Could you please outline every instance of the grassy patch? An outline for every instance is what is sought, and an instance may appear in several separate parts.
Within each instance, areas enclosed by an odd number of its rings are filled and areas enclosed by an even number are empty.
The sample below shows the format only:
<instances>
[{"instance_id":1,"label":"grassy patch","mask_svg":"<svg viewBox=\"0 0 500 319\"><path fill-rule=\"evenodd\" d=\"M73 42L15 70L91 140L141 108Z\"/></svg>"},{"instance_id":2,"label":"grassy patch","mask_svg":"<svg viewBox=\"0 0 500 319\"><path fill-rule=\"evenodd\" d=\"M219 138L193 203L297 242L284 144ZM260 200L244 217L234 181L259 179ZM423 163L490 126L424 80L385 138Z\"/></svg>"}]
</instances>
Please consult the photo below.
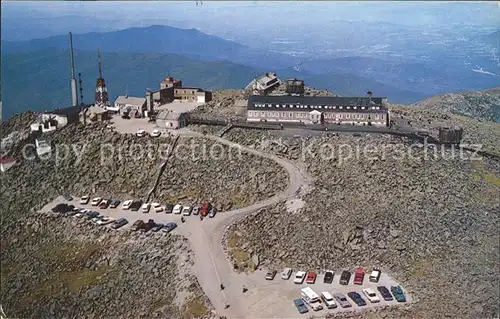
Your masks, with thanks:
<instances>
[{"instance_id":1,"label":"grassy patch","mask_svg":"<svg viewBox=\"0 0 500 319\"><path fill-rule=\"evenodd\" d=\"M472 164L473 168L477 171L473 174L472 179L473 177L474 181L478 181L483 180L489 183L498 187L500 187L500 177L499 177L495 174L493 172L487 171L484 167L483 163L478 161L474 161Z\"/></svg>"},{"instance_id":2,"label":"grassy patch","mask_svg":"<svg viewBox=\"0 0 500 319\"><path fill-rule=\"evenodd\" d=\"M208 310L204 302L201 297L195 297L191 298L183 305L182 316L183 319L188 319L201 318L207 315L209 311Z\"/></svg>"},{"instance_id":3,"label":"grassy patch","mask_svg":"<svg viewBox=\"0 0 500 319\"><path fill-rule=\"evenodd\" d=\"M244 272L252 272L256 269L252 259L252 255L248 252L241 248L241 239L236 231L230 231L227 238L227 247L231 256L238 267L237 271Z\"/></svg>"}]
</instances>

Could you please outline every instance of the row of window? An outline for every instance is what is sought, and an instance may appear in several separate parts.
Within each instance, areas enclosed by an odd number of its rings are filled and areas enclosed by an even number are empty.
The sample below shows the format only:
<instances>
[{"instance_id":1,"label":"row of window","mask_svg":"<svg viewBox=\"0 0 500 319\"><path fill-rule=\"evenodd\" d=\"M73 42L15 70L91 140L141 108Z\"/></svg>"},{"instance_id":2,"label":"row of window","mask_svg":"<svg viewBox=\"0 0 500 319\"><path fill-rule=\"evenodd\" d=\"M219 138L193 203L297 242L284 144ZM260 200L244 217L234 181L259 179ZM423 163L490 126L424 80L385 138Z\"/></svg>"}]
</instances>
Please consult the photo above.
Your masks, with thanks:
<instances>
[{"instance_id":1,"label":"row of window","mask_svg":"<svg viewBox=\"0 0 500 319\"><path fill-rule=\"evenodd\" d=\"M260 108L258 107L266 108L264 107L280 108L278 107L287 108L312 109L354 109L354 110L358 109L358 108L363 110L367 109L376 110L380 110L380 106L371 106L367 107L363 106L357 107L359 106L353 106L331 105L312 105L290 104L277 104L259 103L255 103L254 106Z\"/></svg>"},{"instance_id":2,"label":"row of window","mask_svg":"<svg viewBox=\"0 0 500 319\"><path fill-rule=\"evenodd\" d=\"M296 118L309 118L311 114L304 112L274 112L252 111L248 111L248 117L259 117L266 118L264 117ZM379 119L384 120L384 114L367 114L357 113L353 114L343 113L326 113L323 118L331 119L335 118L336 119L364 119L368 120L373 119Z\"/></svg>"}]
</instances>

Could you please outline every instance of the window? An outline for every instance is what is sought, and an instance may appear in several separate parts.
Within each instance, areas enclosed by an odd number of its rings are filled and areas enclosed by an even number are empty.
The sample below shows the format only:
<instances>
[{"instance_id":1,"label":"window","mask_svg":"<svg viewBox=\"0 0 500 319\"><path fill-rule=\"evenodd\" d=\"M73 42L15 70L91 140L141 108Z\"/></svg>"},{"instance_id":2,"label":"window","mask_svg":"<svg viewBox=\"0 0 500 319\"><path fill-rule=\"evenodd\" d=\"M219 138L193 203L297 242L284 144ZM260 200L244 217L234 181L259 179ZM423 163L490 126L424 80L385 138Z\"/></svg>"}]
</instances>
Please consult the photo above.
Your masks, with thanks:
<instances>
[{"instance_id":1,"label":"window","mask_svg":"<svg viewBox=\"0 0 500 319\"><path fill-rule=\"evenodd\" d=\"M357 109L357 106L352 107L355 109Z\"/></svg>"},{"instance_id":2,"label":"window","mask_svg":"<svg viewBox=\"0 0 500 319\"><path fill-rule=\"evenodd\" d=\"M281 114L281 117L285 117L286 115L285 111L284 113L283 111Z\"/></svg>"},{"instance_id":3,"label":"window","mask_svg":"<svg viewBox=\"0 0 500 319\"><path fill-rule=\"evenodd\" d=\"M195 94L195 91L191 91L191 94Z\"/></svg>"},{"instance_id":4,"label":"window","mask_svg":"<svg viewBox=\"0 0 500 319\"><path fill-rule=\"evenodd\" d=\"M340 109L343 109L343 106L339 106Z\"/></svg>"},{"instance_id":5,"label":"window","mask_svg":"<svg viewBox=\"0 0 500 319\"><path fill-rule=\"evenodd\" d=\"M348 106L345 108L349 109L352 107Z\"/></svg>"},{"instance_id":6,"label":"window","mask_svg":"<svg viewBox=\"0 0 500 319\"><path fill-rule=\"evenodd\" d=\"M346 114L346 119L349 119L350 118L350 114Z\"/></svg>"}]
</instances>

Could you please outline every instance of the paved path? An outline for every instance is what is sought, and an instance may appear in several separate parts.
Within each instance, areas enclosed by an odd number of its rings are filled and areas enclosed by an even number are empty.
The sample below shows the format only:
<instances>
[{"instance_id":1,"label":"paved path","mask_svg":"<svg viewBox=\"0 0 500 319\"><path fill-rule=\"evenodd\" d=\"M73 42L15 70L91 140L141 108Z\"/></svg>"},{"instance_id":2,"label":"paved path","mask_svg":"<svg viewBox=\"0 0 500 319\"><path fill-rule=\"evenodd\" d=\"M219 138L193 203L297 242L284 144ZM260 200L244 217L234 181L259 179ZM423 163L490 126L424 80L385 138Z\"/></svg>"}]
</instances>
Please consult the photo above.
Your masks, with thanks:
<instances>
[{"instance_id":1,"label":"paved path","mask_svg":"<svg viewBox=\"0 0 500 319\"><path fill-rule=\"evenodd\" d=\"M236 276L223 250L222 243L223 234L227 227L240 218L267 206L298 196L301 189L307 187L310 178L293 163L285 159L234 143L222 138L190 131L186 131L181 134L187 136L198 137L211 139L218 143L240 148L245 152L273 160L282 166L289 174L288 187L282 192L265 200L244 208L220 213L214 219L201 222L199 220L193 221L188 220L186 224L195 225L188 227L179 227L179 232L188 238L195 253L195 273L203 289L220 315L224 315L230 318L246 318L248 313L245 306L238 306L238 297L242 292L242 287L245 283L243 276ZM223 309L226 303L231 306L227 309ZM221 283L227 288L220 290Z\"/></svg>"}]
</instances>

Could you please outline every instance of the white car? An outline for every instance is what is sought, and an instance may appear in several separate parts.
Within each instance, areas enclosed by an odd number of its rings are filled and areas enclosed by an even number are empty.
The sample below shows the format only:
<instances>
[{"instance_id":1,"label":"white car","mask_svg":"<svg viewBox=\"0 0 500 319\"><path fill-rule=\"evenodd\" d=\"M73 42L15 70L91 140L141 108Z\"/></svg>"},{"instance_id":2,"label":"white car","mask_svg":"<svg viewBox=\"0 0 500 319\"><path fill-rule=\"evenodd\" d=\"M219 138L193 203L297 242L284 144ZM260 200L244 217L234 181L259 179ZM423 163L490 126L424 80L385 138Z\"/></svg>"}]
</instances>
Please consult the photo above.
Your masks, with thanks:
<instances>
[{"instance_id":1,"label":"white car","mask_svg":"<svg viewBox=\"0 0 500 319\"><path fill-rule=\"evenodd\" d=\"M131 205L132 205L133 201L134 200L126 200L122 205L122 209L125 210L129 210Z\"/></svg>"},{"instance_id":2,"label":"white car","mask_svg":"<svg viewBox=\"0 0 500 319\"><path fill-rule=\"evenodd\" d=\"M376 303L380 302L380 300L376 294L375 291L370 288L366 288L362 290L364 294L371 303Z\"/></svg>"},{"instance_id":3,"label":"white car","mask_svg":"<svg viewBox=\"0 0 500 319\"><path fill-rule=\"evenodd\" d=\"M286 280L288 280L290 277L292 273L292 269L290 268L287 268L283 269L283 270L281 274L281 279Z\"/></svg>"},{"instance_id":4,"label":"white car","mask_svg":"<svg viewBox=\"0 0 500 319\"><path fill-rule=\"evenodd\" d=\"M328 309L332 309L337 308L337 306L332 295L328 292L327 293L326 291L321 293L321 298L327 307Z\"/></svg>"},{"instance_id":5,"label":"white car","mask_svg":"<svg viewBox=\"0 0 500 319\"><path fill-rule=\"evenodd\" d=\"M86 195L84 196L82 196L80 200L80 204L87 204L89 202L90 198L90 196Z\"/></svg>"},{"instance_id":6,"label":"white car","mask_svg":"<svg viewBox=\"0 0 500 319\"><path fill-rule=\"evenodd\" d=\"M155 212L159 213L163 211L164 210L162 206L158 203L154 202L156 203L152 203L151 205L155 211Z\"/></svg>"},{"instance_id":7,"label":"white car","mask_svg":"<svg viewBox=\"0 0 500 319\"><path fill-rule=\"evenodd\" d=\"M183 215L185 216L189 216L191 215L192 207L188 206L184 206L184 207L182 211Z\"/></svg>"},{"instance_id":8,"label":"white car","mask_svg":"<svg viewBox=\"0 0 500 319\"><path fill-rule=\"evenodd\" d=\"M302 284L305 278L306 274L306 272L302 271L298 271L295 275L293 282L296 284Z\"/></svg>"},{"instance_id":9,"label":"white car","mask_svg":"<svg viewBox=\"0 0 500 319\"><path fill-rule=\"evenodd\" d=\"M159 130L156 129L154 130L150 133L151 138L152 137L158 137L162 134L161 133Z\"/></svg>"},{"instance_id":10,"label":"white car","mask_svg":"<svg viewBox=\"0 0 500 319\"><path fill-rule=\"evenodd\" d=\"M91 205L94 206L98 206L102 199L101 197L95 197L97 198L93 198L91 202Z\"/></svg>"},{"instance_id":11,"label":"white car","mask_svg":"<svg viewBox=\"0 0 500 319\"><path fill-rule=\"evenodd\" d=\"M183 206L179 204L178 204L174 206L173 211L174 214L181 214L182 210L183 210Z\"/></svg>"},{"instance_id":12,"label":"white car","mask_svg":"<svg viewBox=\"0 0 500 319\"><path fill-rule=\"evenodd\" d=\"M99 225L106 225L111 223L115 221L115 219L110 217L104 217L102 218L96 222L98 226Z\"/></svg>"},{"instance_id":13,"label":"white car","mask_svg":"<svg viewBox=\"0 0 500 319\"><path fill-rule=\"evenodd\" d=\"M144 203L141 208L142 213L148 213L150 209L151 205L150 203Z\"/></svg>"},{"instance_id":14,"label":"white car","mask_svg":"<svg viewBox=\"0 0 500 319\"><path fill-rule=\"evenodd\" d=\"M136 135L139 137L143 137L146 136L147 132L144 130L141 130L137 131Z\"/></svg>"}]
</instances>

